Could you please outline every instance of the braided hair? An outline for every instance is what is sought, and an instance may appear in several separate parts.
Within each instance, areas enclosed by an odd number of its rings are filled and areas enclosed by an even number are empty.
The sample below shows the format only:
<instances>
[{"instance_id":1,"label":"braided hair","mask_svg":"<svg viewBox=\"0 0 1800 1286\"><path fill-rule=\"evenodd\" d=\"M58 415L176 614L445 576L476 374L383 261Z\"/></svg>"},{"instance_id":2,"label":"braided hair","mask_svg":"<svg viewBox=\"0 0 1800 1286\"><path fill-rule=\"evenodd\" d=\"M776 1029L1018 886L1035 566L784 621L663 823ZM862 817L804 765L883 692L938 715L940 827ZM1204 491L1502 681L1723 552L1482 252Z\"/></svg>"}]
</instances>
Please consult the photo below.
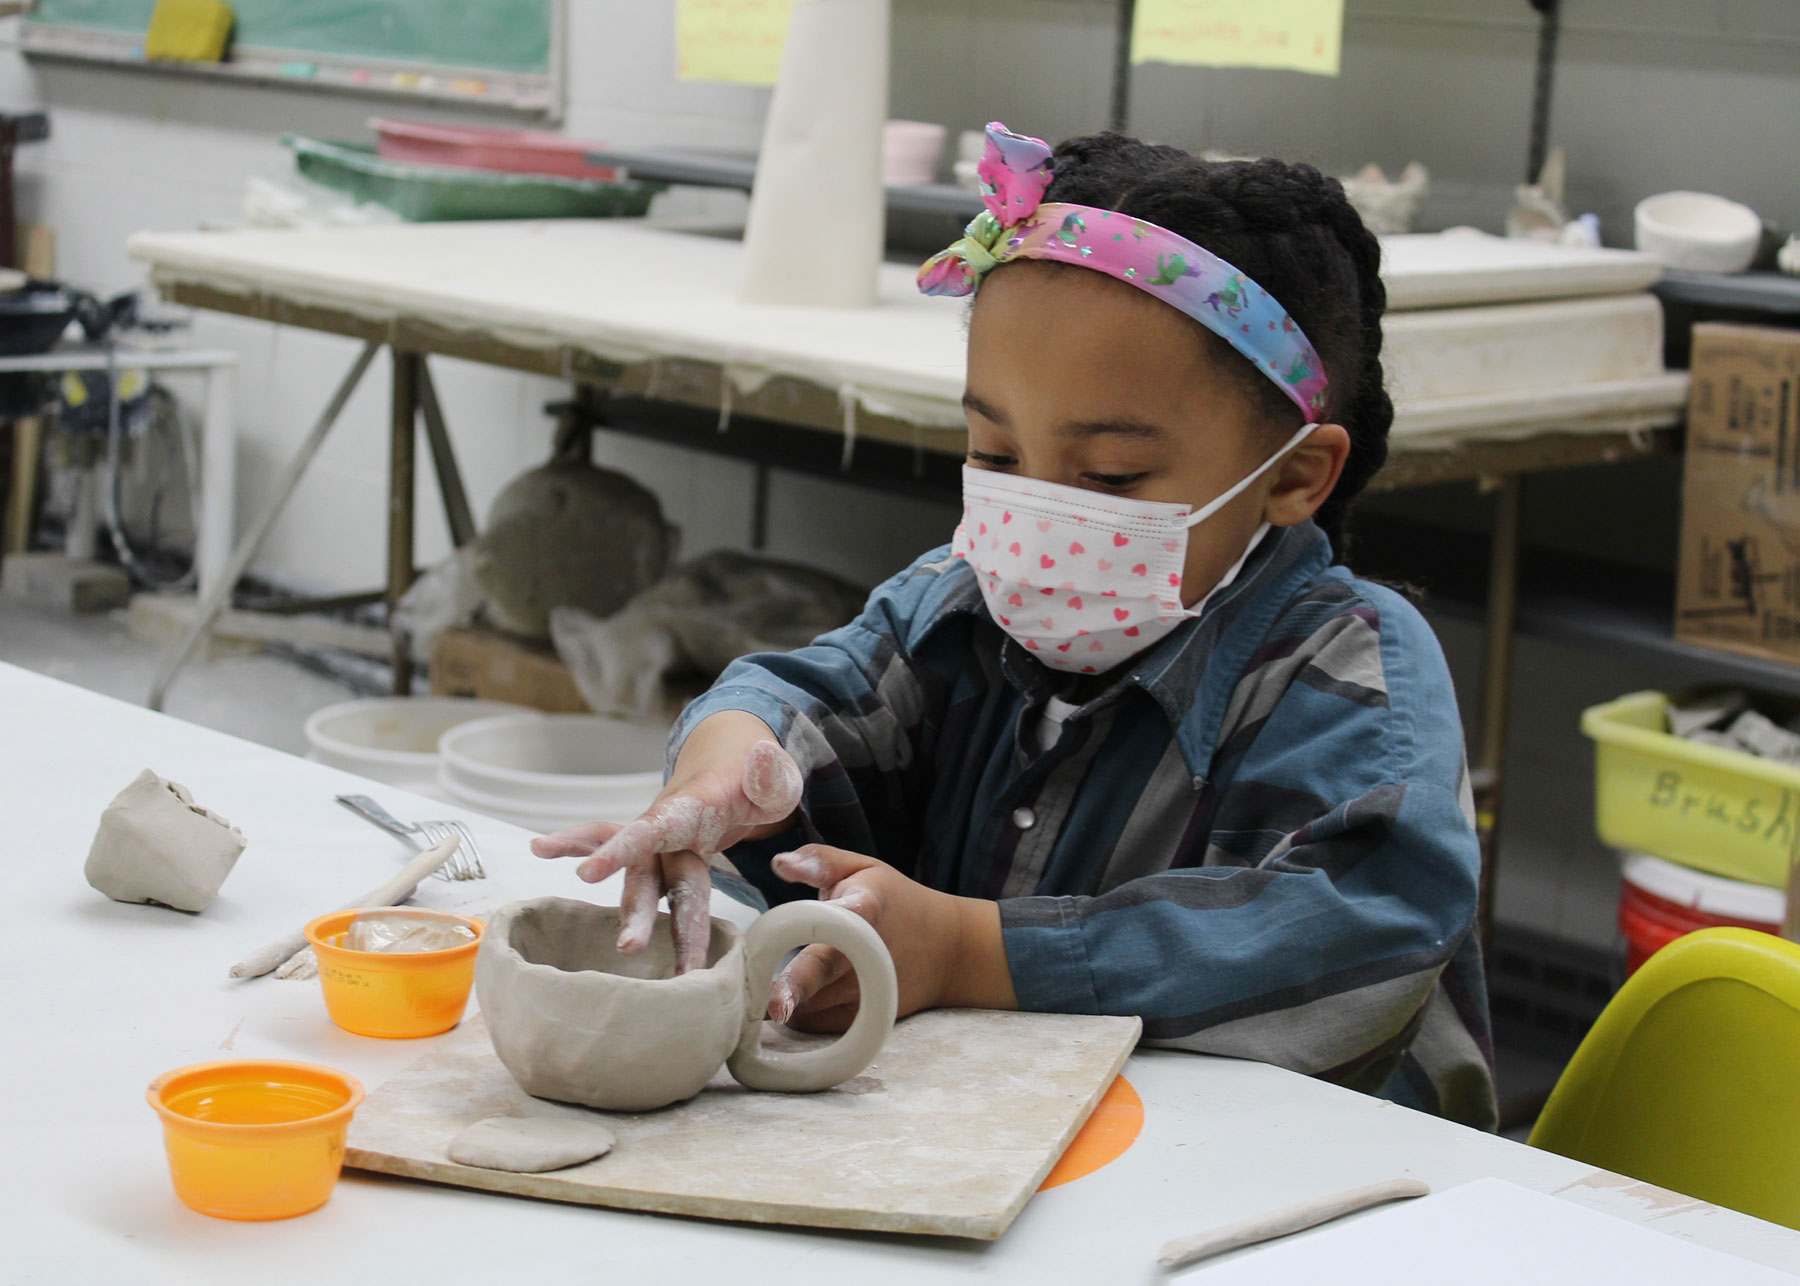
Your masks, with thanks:
<instances>
[{"instance_id":1,"label":"braided hair","mask_svg":"<svg viewBox=\"0 0 1800 1286\"><path fill-rule=\"evenodd\" d=\"M1380 358L1386 291L1379 274L1380 245L1348 201L1339 182L1306 165L1270 159L1207 162L1173 147L1149 144L1112 132L1070 139L1055 149L1054 176L1044 200L1108 208L1167 228L1229 262L1275 297L1314 344L1329 380L1329 401L1320 419L1344 426L1352 444L1340 480L1315 517L1341 560L1345 550L1344 524L1351 504L1386 460L1394 407L1385 389ZM1262 407L1283 438L1299 427L1293 402L1232 349L1227 368L1240 373L1243 388ZM1207 331L1206 341L1227 347Z\"/></svg>"}]
</instances>

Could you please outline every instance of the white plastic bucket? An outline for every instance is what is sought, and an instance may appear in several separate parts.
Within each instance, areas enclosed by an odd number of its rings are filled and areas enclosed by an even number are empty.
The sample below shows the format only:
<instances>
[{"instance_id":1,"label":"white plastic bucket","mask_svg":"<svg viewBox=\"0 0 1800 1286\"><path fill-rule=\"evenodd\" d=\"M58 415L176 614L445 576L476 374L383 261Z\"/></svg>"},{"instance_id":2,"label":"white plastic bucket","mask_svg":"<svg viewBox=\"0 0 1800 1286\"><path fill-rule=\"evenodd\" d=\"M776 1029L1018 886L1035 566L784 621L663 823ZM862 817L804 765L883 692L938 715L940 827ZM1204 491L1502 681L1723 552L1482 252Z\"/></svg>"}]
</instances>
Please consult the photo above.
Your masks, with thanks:
<instances>
[{"instance_id":1,"label":"white plastic bucket","mask_svg":"<svg viewBox=\"0 0 1800 1286\"><path fill-rule=\"evenodd\" d=\"M361 775L375 781L428 795L436 793L439 739L446 732L469 721L522 712L523 708L509 703L460 697L398 697L357 700L327 706L311 714L304 726L309 759Z\"/></svg>"},{"instance_id":2,"label":"white plastic bucket","mask_svg":"<svg viewBox=\"0 0 1800 1286\"><path fill-rule=\"evenodd\" d=\"M1778 934L1786 915L1786 896L1783 890L1726 878L1643 854L1626 853L1622 855L1622 878L1619 926L1627 948L1627 974L1634 972L1649 956L1678 937L1700 929L1723 926L1747 928Z\"/></svg>"},{"instance_id":3,"label":"white plastic bucket","mask_svg":"<svg viewBox=\"0 0 1800 1286\"><path fill-rule=\"evenodd\" d=\"M526 712L478 720L451 730L439 743L438 790L453 801L496 818L541 831L552 831L589 821L628 821L641 814L661 791L668 727L597 715L553 715Z\"/></svg>"}]
</instances>

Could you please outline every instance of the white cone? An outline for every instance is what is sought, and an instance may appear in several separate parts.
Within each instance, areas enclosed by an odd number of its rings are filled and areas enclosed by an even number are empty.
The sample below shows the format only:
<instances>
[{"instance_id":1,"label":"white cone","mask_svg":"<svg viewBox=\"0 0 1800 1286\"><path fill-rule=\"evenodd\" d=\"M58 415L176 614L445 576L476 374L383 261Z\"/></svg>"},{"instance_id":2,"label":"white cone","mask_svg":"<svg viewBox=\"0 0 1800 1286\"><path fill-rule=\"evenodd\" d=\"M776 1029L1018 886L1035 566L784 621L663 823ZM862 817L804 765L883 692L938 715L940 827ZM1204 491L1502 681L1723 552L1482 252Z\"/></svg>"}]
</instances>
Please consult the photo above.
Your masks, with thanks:
<instances>
[{"instance_id":1,"label":"white cone","mask_svg":"<svg viewBox=\"0 0 1800 1286\"><path fill-rule=\"evenodd\" d=\"M885 209L882 182L882 133L888 106L889 0L800 0L793 12L778 82L770 102L745 237L745 272L740 297L747 303L843 307L873 307L883 250Z\"/></svg>"}]
</instances>

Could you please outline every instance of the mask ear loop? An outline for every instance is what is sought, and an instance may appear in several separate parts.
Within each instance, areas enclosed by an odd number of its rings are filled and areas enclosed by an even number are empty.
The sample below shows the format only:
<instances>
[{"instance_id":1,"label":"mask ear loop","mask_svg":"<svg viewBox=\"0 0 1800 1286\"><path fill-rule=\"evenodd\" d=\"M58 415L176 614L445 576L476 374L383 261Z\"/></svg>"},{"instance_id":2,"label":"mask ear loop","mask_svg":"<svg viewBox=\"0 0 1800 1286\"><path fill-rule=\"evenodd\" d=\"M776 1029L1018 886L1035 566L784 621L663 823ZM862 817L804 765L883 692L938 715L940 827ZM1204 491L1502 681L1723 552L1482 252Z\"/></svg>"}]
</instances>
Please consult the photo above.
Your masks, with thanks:
<instances>
[{"instance_id":1,"label":"mask ear loop","mask_svg":"<svg viewBox=\"0 0 1800 1286\"><path fill-rule=\"evenodd\" d=\"M1321 426L1314 422L1305 424L1280 448L1266 459L1260 466L1227 490L1185 518L1185 525L1190 529L1220 510L1243 492Z\"/></svg>"}]
</instances>

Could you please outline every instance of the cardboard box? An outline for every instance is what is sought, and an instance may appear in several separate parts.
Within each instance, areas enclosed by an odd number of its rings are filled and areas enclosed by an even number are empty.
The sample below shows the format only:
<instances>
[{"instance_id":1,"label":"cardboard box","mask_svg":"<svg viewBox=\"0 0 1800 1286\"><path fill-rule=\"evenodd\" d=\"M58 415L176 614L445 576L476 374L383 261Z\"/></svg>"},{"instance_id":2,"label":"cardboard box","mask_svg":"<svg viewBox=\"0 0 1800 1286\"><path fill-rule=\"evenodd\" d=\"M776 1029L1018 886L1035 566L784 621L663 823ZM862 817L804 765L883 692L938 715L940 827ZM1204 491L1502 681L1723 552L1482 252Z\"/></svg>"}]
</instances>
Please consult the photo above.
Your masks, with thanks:
<instances>
[{"instance_id":1,"label":"cardboard box","mask_svg":"<svg viewBox=\"0 0 1800 1286\"><path fill-rule=\"evenodd\" d=\"M1800 331L1708 322L1694 327L1675 629L1676 639L1770 659L1800 662Z\"/></svg>"},{"instance_id":2,"label":"cardboard box","mask_svg":"<svg viewBox=\"0 0 1800 1286\"><path fill-rule=\"evenodd\" d=\"M454 629L441 631L432 644L430 671L431 690L434 695L468 696L509 702L553 713L583 713L589 710L567 667L545 646L535 646L500 634L468 629Z\"/></svg>"}]
</instances>

